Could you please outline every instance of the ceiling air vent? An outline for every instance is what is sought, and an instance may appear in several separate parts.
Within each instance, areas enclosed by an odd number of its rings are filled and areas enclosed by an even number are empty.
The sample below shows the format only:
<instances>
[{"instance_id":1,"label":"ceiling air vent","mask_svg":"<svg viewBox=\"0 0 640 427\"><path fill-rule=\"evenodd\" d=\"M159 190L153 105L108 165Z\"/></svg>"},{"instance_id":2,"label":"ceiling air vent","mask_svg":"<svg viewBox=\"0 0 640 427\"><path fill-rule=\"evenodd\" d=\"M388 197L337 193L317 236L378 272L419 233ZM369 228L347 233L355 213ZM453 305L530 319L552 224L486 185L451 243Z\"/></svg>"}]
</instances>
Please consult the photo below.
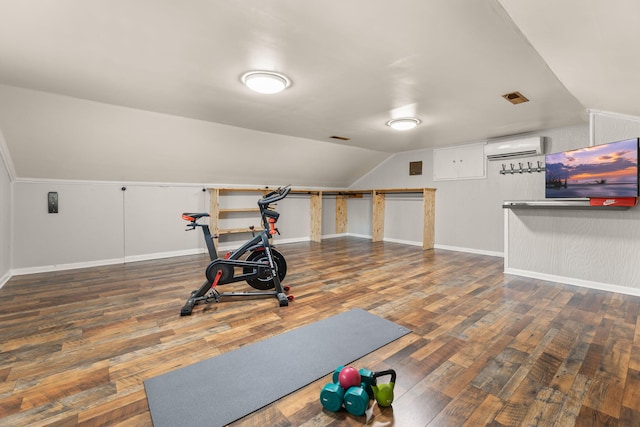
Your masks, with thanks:
<instances>
[{"instance_id":1,"label":"ceiling air vent","mask_svg":"<svg viewBox=\"0 0 640 427\"><path fill-rule=\"evenodd\" d=\"M513 92L502 95L503 98L515 105L516 104L524 103L529 101L526 97L519 92L515 91L517 92Z\"/></svg>"},{"instance_id":2,"label":"ceiling air vent","mask_svg":"<svg viewBox=\"0 0 640 427\"><path fill-rule=\"evenodd\" d=\"M330 138L339 140L346 141L350 140L350 138L341 136L330 136Z\"/></svg>"}]
</instances>

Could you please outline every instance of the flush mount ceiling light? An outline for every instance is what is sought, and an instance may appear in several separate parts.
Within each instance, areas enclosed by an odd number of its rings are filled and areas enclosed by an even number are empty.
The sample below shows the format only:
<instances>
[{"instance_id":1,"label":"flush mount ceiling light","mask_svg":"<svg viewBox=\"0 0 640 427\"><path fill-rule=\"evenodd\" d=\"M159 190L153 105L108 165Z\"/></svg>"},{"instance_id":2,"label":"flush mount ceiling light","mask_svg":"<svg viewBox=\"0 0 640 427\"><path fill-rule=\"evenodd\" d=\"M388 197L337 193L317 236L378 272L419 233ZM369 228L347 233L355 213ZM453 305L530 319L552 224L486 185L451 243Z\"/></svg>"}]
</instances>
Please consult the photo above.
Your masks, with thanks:
<instances>
[{"instance_id":1,"label":"flush mount ceiling light","mask_svg":"<svg viewBox=\"0 0 640 427\"><path fill-rule=\"evenodd\" d=\"M415 127L422 122L416 118L412 118L406 117L408 118L401 118L390 120L385 124L396 130L406 130L411 129Z\"/></svg>"},{"instance_id":2,"label":"flush mount ceiling light","mask_svg":"<svg viewBox=\"0 0 640 427\"><path fill-rule=\"evenodd\" d=\"M265 94L272 94L280 92L290 86L291 82L286 76L278 73L267 71L251 71L244 74L241 78L242 82L249 88L254 91Z\"/></svg>"}]
</instances>

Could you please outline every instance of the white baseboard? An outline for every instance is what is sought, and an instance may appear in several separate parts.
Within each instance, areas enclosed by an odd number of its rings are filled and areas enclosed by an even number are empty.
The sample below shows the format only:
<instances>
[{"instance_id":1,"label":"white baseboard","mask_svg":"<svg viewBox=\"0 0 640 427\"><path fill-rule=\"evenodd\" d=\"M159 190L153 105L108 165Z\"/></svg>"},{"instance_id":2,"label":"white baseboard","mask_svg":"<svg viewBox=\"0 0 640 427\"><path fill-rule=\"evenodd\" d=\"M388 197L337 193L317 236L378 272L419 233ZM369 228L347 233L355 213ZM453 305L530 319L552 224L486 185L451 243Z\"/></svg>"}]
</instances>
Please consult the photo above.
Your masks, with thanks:
<instances>
[{"instance_id":1,"label":"white baseboard","mask_svg":"<svg viewBox=\"0 0 640 427\"><path fill-rule=\"evenodd\" d=\"M83 262L64 264L51 265L34 267L29 267L14 269L11 272L13 276L40 273L76 269L110 265L125 263L123 258L115 258L117 259L102 260Z\"/></svg>"},{"instance_id":2,"label":"white baseboard","mask_svg":"<svg viewBox=\"0 0 640 427\"><path fill-rule=\"evenodd\" d=\"M185 250L164 252L131 256L125 256L124 261L126 263L130 262L145 261L150 260L167 258L191 255L200 254L204 253L204 249L200 248L196 249L191 249Z\"/></svg>"},{"instance_id":3,"label":"white baseboard","mask_svg":"<svg viewBox=\"0 0 640 427\"><path fill-rule=\"evenodd\" d=\"M506 268L503 273L537 279L554 282L583 287L591 289L606 291L635 296L640 296L640 289L623 286L604 283L574 278L530 271L510 268Z\"/></svg>"},{"instance_id":4,"label":"white baseboard","mask_svg":"<svg viewBox=\"0 0 640 427\"><path fill-rule=\"evenodd\" d=\"M490 251L471 248L458 247L454 246L435 244L434 247L436 249L449 250L453 251L471 253L480 255L484 255L498 257L504 257L504 254L501 252Z\"/></svg>"},{"instance_id":5,"label":"white baseboard","mask_svg":"<svg viewBox=\"0 0 640 427\"><path fill-rule=\"evenodd\" d=\"M383 240L385 242L395 243L422 247L422 242L404 240L384 237Z\"/></svg>"},{"instance_id":6,"label":"white baseboard","mask_svg":"<svg viewBox=\"0 0 640 427\"><path fill-rule=\"evenodd\" d=\"M337 238L341 237L345 237L349 234L345 233L339 233L337 234L330 234L322 235L321 238L322 240L327 239Z\"/></svg>"},{"instance_id":7,"label":"white baseboard","mask_svg":"<svg viewBox=\"0 0 640 427\"><path fill-rule=\"evenodd\" d=\"M131 256L127 256L123 258L108 259L74 263L52 265L33 267L20 268L11 270L11 275L22 275L47 272L59 271L95 267L110 265L121 264L129 262L145 261L149 260L166 258L204 253L204 249L192 249L185 250L148 254Z\"/></svg>"},{"instance_id":8,"label":"white baseboard","mask_svg":"<svg viewBox=\"0 0 640 427\"><path fill-rule=\"evenodd\" d=\"M276 246L280 244L297 243L311 241L310 236L305 236L307 237L302 237L285 239L281 239L277 238L273 241L273 245Z\"/></svg>"},{"instance_id":9,"label":"white baseboard","mask_svg":"<svg viewBox=\"0 0 640 427\"><path fill-rule=\"evenodd\" d=\"M353 233L346 233L346 236L353 237L369 239L372 239L372 235L368 235Z\"/></svg>"},{"instance_id":10,"label":"white baseboard","mask_svg":"<svg viewBox=\"0 0 640 427\"><path fill-rule=\"evenodd\" d=\"M1 277L0 278L0 290L4 285L4 284L8 282L11 279L12 275L10 271L6 273Z\"/></svg>"}]
</instances>

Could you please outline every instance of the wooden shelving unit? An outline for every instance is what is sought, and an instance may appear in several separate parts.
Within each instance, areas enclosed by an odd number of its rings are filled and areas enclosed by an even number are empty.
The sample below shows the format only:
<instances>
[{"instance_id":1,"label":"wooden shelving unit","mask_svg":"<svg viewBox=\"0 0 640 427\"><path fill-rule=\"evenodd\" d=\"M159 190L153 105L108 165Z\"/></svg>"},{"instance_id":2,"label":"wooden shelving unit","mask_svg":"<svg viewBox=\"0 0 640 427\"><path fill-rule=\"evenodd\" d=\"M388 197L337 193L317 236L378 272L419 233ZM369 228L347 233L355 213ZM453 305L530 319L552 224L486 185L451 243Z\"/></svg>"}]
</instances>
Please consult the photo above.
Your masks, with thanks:
<instances>
[{"instance_id":1,"label":"wooden shelving unit","mask_svg":"<svg viewBox=\"0 0 640 427\"><path fill-rule=\"evenodd\" d=\"M267 193L269 189L229 188L210 188L210 228L213 235L223 235L245 233L263 230L259 213L259 208L255 207L220 208L220 198L231 193L255 193L259 197ZM250 214L246 218L255 221L254 230L248 227L220 228L220 220L224 217L235 213L244 214Z\"/></svg>"},{"instance_id":2,"label":"wooden shelving unit","mask_svg":"<svg viewBox=\"0 0 640 427\"><path fill-rule=\"evenodd\" d=\"M229 208L220 208L220 202L221 198L235 194L240 194L245 193L249 194L254 193L257 197L251 202L255 207L258 198L274 190L274 188L241 188L210 188L210 227L212 235L224 235L246 233L254 231L258 232L263 230L261 219L259 213L259 208L246 206ZM310 196L311 210L311 240L320 242L321 236L322 212L322 206L321 191L292 189L290 194L307 194ZM247 219L255 221L253 230L249 227L220 228L220 220L234 214L247 214Z\"/></svg>"},{"instance_id":3,"label":"wooden shelving unit","mask_svg":"<svg viewBox=\"0 0 640 427\"><path fill-rule=\"evenodd\" d=\"M309 195L310 205L310 240L320 242L322 238L322 195L336 195L336 233L341 234L347 232L347 223L348 217L347 202L348 198L361 198L365 195L371 195L373 199L372 236L372 242L383 241L384 235L385 195L390 194L422 194L424 209L423 236L423 249L433 249L434 242L435 188L399 188L394 189L356 190L341 191L327 190L328 191L296 189L291 190L291 194L304 194ZM254 231L262 231L262 226L258 208L245 206L234 208L220 208L220 198L234 194L253 193L260 197L274 189L271 188L210 188L210 226L212 234L217 235L247 233L252 231L249 227L220 229L220 219L232 214L247 214L247 218L255 219L256 223Z\"/></svg>"},{"instance_id":4,"label":"wooden shelving unit","mask_svg":"<svg viewBox=\"0 0 640 427\"><path fill-rule=\"evenodd\" d=\"M385 195L390 194L422 194L423 200L423 249L432 249L434 245L435 229L435 188L425 188L413 189L405 188L403 189L385 189L373 190L373 220L372 241L382 241L384 236Z\"/></svg>"}]
</instances>

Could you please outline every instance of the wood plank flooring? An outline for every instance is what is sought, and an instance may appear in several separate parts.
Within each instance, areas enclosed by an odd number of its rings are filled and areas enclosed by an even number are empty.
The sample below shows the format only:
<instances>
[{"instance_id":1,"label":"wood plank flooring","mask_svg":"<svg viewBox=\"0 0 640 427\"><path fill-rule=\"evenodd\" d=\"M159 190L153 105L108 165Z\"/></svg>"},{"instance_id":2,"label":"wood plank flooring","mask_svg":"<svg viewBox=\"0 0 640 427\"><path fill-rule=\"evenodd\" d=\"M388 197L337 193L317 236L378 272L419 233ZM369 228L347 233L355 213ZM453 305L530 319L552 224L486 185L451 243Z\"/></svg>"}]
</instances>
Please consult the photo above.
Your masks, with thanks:
<instances>
[{"instance_id":1,"label":"wood plank flooring","mask_svg":"<svg viewBox=\"0 0 640 427\"><path fill-rule=\"evenodd\" d=\"M412 329L412 333L358 360L354 365L375 370L393 368L398 372L393 407L381 409L375 405L366 417L323 411L318 398L321 387L330 379L326 377L238 421L233 426L414 426L640 426L640 330L637 326L640 298L505 275L501 258L438 250L424 251L418 247L354 238L340 238L278 246L290 266L285 281L297 298L287 307L279 308L276 298L232 300L196 306L191 317L179 317L179 311L190 292L203 282L207 257L202 255L77 270L13 277L0 291L0 426L152 426L143 380L353 308L358 307ZM265 370L278 369L286 373L286 361L265 361ZM224 285L237 291L247 285Z\"/></svg>"}]
</instances>

